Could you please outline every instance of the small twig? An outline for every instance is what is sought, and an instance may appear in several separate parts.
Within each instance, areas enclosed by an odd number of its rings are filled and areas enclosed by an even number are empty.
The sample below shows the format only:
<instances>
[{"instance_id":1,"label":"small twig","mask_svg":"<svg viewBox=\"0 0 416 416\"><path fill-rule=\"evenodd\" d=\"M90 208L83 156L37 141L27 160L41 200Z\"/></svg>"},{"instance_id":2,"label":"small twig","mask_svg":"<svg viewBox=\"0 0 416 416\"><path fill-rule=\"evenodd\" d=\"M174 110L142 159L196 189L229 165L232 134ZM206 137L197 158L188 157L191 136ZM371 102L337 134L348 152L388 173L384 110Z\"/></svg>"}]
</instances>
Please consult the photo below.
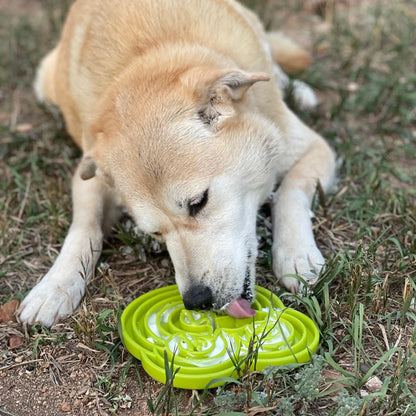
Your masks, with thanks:
<instances>
[{"instance_id":1,"label":"small twig","mask_svg":"<svg viewBox=\"0 0 416 416\"><path fill-rule=\"evenodd\" d=\"M387 350L390 350L390 348L387 336L386 331L383 325L379 324L378 324L381 330L383 337L383 339L385 343Z\"/></svg>"},{"instance_id":2,"label":"small twig","mask_svg":"<svg viewBox=\"0 0 416 416\"><path fill-rule=\"evenodd\" d=\"M99 351L95 349L91 348L80 342L77 345L77 347L84 349L85 349L91 352L98 353Z\"/></svg>"},{"instance_id":3,"label":"small twig","mask_svg":"<svg viewBox=\"0 0 416 416\"><path fill-rule=\"evenodd\" d=\"M13 416L20 416L15 413L12 413L5 410L1 408L0 409L0 415Z\"/></svg>"},{"instance_id":4,"label":"small twig","mask_svg":"<svg viewBox=\"0 0 416 416\"><path fill-rule=\"evenodd\" d=\"M395 343L393 348L395 348L399 346L402 336L402 328L400 328L400 332L398 337Z\"/></svg>"},{"instance_id":5,"label":"small twig","mask_svg":"<svg viewBox=\"0 0 416 416\"><path fill-rule=\"evenodd\" d=\"M17 218L19 219L19 223L22 219L23 212L27 202L30 188L31 182L31 174L29 174L26 186L24 197L19 210Z\"/></svg>"},{"instance_id":6,"label":"small twig","mask_svg":"<svg viewBox=\"0 0 416 416\"><path fill-rule=\"evenodd\" d=\"M25 361L25 362L13 364L6 366L0 367L0 371L5 370L6 370L17 367L29 364L32 364L41 361L43 361L43 359L37 359L35 360Z\"/></svg>"}]
</instances>

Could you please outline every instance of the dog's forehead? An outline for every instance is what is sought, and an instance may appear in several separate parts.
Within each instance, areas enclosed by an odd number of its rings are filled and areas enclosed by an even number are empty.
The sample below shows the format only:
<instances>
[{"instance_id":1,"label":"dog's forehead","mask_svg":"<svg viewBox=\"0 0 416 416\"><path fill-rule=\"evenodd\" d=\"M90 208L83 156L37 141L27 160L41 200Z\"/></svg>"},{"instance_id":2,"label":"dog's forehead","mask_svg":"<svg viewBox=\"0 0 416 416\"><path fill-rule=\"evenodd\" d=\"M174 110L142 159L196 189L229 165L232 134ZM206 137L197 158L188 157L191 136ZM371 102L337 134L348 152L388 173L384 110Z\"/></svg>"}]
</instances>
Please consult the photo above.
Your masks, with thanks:
<instances>
[{"instance_id":1,"label":"dog's forehead","mask_svg":"<svg viewBox=\"0 0 416 416\"><path fill-rule=\"evenodd\" d=\"M172 183L187 183L220 174L226 168L226 160L224 148L219 144L219 140L211 136L201 125L188 119L176 120L158 118L147 123L142 123L138 128L124 128L122 134L122 141L127 143L127 152L124 143L118 144L120 156L125 162L124 168L134 172L139 171L145 180L151 182L151 187L158 187Z\"/></svg>"}]
</instances>

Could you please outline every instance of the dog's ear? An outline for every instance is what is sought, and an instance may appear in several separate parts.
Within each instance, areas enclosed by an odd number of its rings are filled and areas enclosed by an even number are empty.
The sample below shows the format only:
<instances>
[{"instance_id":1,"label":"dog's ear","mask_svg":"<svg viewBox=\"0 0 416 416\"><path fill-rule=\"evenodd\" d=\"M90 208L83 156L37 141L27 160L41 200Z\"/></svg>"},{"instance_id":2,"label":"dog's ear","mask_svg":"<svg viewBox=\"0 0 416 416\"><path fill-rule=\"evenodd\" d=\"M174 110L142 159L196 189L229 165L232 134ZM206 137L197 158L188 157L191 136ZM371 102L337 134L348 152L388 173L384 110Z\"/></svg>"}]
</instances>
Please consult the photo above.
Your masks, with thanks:
<instances>
[{"instance_id":1,"label":"dog's ear","mask_svg":"<svg viewBox=\"0 0 416 416\"><path fill-rule=\"evenodd\" d=\"M82 159L79 165L79 170L81 179L86 180L93 178L96 174L97 170L97 166L93 158L90 154L85 154Z\"/></svg>"},{"instance_id":2,"label":"dog's ear","mask_svg":"<svg viewBox=\"0 0 416 416\"><path fill-rule=\"evenodd\" d=\"M185 73L181 80L185 85L193 89L199 104L198 115L205 124L218 127L218 122L222 119L229 117L235 114L235 108L234 104L242 100L247 90L255 83L259 81L267 81L271 78L268 74L261 72L248 72L237 69L223 70L216 70L199 67L191 69Z\"/></svg>"}]
</instances>

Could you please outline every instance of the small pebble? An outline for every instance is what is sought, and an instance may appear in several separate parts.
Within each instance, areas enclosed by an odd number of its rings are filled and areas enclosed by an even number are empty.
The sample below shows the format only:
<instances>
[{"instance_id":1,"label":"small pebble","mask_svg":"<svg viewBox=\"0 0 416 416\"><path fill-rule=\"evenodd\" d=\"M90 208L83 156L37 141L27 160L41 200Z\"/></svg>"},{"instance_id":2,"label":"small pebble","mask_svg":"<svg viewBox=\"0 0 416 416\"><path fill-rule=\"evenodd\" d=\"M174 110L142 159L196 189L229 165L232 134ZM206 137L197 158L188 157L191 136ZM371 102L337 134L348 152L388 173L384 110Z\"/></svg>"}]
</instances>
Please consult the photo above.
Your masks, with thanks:
<instances>
[{"instance_id":1,"label":"small pebble","mask_svg":"<svg viewBox=\"0 0 416 416\"><path fill-rule=\"evenodd\" d=\"M376 376L372 375L365 384L364 386L368 391L372 393L381 391L383 384L381 380Z\"/></svg>"},{"instance_id":2,"label":"small pebble","mask_svg":"<svg viewBox=\"0 0 416 416\"><path fill-rule=\"evenodd\" d=\"M61 409L63 412L67 412L71 411L71 407L65 402L64 401L61 405Z\"/></svg>"}]
</instances>

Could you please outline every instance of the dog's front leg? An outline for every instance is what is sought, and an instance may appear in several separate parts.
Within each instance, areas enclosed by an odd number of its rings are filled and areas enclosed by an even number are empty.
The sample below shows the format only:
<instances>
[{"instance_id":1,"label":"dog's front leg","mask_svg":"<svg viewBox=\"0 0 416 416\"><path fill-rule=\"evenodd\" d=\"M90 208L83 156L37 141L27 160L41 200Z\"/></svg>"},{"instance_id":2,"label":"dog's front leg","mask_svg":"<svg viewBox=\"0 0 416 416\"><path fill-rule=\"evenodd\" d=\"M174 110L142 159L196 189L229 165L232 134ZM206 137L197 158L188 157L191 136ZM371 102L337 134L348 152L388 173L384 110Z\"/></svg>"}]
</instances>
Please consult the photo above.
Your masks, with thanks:
<instances>
[{"instance_id":1,"label":"dog's front leg","mask_svg":"<svg viewBox=\"0 0 416 416\"><path fill-rule=\"evenodd\" d=\"M82 180L80 176L80 167L73 177L73 221L60 253L50 270L32 290L22 303L20 318L23 322L33 323L38 322L48 327L60 319L71 314L78 305L85 292L86 280L91 276L97 261L101 253L103 237L103 229L111 220L115 212L114 195L100 177L94 177L88 180Z\"/></svg>"},{"instance_id":2,"label":"dog's front leg","mask_svg":"<svg viewBox=\"0 0 416 416\"><path fill-rule=\"evenodd\" d=\"M297 120L295 131L297 137L291 138L292 145L291 149L298 144L305 149L302 155L295 162L284 178L274 197L272 212L273 220L273 269L276 276L280 279L280 283L293 293L303 294L304 286L295 276L299 276L308 284L314 283L324 265L325 260L316 245L312 229L312 220L311 204L318 180L325 190L330 186L334 178L335 166L335 155L323 139Z\"/></svg>"}]
</instances>

